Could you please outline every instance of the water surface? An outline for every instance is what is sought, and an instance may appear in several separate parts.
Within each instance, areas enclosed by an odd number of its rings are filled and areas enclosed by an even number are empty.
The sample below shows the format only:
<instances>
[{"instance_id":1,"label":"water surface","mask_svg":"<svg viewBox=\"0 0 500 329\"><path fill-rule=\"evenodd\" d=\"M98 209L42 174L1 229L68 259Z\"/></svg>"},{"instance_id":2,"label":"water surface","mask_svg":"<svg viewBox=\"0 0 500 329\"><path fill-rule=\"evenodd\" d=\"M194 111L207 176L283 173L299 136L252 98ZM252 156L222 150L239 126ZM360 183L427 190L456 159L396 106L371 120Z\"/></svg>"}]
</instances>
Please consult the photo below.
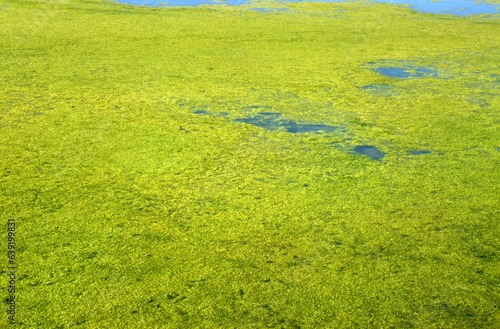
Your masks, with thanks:
<instances>
[{"instance_id":1,"label":"water surface","mask_svg":"<svg viewBox=\"0 0 500 329\"><path fill-rule=\"evenodd\" d=\"M482 3L478 3L474 0L442 0L438 2L434 1L420 0L379 0L376 2L408 5L412 8L423 12L449 14L464 16L474 14L496 14L500 13L499 9L500 5L494 5ZM229 5L243 5L241 4L251 3L243 0L228 0L226 1L218 0L139 0L116 0L117 2L135 5L162 6L195 6L207 4L212 5L216 4ZM327 0L323 2L345 2L351 0ZM301 0L289 0L292 2L298 2ZM266 9L260 8L260 11L269 11ZM259 10L257 8L253 10Z\"/></svg>"}]
</instances>

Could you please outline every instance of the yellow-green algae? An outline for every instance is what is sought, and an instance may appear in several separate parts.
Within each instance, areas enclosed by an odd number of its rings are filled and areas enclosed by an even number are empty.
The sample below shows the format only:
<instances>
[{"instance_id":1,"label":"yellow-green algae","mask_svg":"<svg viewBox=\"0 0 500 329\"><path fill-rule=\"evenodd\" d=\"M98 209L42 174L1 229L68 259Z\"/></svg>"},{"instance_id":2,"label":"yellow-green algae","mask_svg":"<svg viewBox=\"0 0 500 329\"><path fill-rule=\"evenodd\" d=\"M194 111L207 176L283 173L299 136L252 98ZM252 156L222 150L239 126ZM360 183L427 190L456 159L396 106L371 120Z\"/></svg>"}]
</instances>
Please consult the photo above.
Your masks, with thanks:
<instances>
[{"instance_id":1,"label":"yellow-green algae","mask_svg":"<svg viewBox=\"0 0 500 329\"><path fill-rule=\"evenodd\" d=\"M6 248L6 224L9 217L17 220L18 294L16 328L499 328L499 299L500 135L498 94L500 26L497 14L462 17L419 13L404 6L359 2L331 3L259 3L249 7L203 6L196 8L159 8L137 7L98 0L0 0L0 148L0 215L5 228L0 234ZM292 121L346 126L346 132L293 134L268 130L233 120L260 110L252 106L268 106ZM436 69L440 76L400 79L386 77L369 69L368 62L399 64L401 60ZM372 145L387 153L381 162L350 152L356 145ZM398 92L389 98L367 92L364 85L392 85ZM290 10L263 13L247 9L266 5ZM7 299L8 273L5 268L1 283L3 300ZM411 155L410 150L430 150L431 154ZM3 313L0 326L8 327L7 312ZM212 115L193 114L201 108Z\"/></svg>"},{"instance_id":2,"label":"yellow-green algae","mask_svg":"<svg viewBox=\"0 0 500 329\"><path fill-rule=\"evenodd\" d=\"M500 4L500 1L496 0L479 0L481 1L477 1L477 3L483 3L496 4Z\"/></svg>"}]
</instances>

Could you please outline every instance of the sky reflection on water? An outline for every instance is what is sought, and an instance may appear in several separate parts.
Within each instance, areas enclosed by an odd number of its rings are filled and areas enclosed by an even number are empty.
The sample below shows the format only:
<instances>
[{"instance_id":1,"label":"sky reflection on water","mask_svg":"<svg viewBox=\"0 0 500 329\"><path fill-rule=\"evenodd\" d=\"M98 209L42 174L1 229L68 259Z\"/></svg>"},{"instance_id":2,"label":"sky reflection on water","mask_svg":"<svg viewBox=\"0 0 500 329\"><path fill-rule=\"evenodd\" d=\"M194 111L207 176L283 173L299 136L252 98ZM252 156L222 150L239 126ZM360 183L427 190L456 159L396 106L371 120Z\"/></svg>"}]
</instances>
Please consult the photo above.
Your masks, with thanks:
<instances>
[{"instance_id":1,"label":"sky reflection on water","mask_svg":"<svg viewBox=\"0 0 500 329\"><path fill-rule=\"evenodd\" d=\"M474 3L478 0L442 0L438 2L425 0L378 0L377 2L387 3L404 4L411 5L411 7L422 12L439 13L451 14L465 16L463 15L480 14L500 14L500 5L494 5L482 3ZM114 1L135 5L162 6L196 6L204 4L215 4L242 5L248 1L242 0L182 0L116 0ZM352 0L320 0L327 2L341 2L350 1ZM291 0L293 3L301 0Z\"/></svg>"}]
</instances>

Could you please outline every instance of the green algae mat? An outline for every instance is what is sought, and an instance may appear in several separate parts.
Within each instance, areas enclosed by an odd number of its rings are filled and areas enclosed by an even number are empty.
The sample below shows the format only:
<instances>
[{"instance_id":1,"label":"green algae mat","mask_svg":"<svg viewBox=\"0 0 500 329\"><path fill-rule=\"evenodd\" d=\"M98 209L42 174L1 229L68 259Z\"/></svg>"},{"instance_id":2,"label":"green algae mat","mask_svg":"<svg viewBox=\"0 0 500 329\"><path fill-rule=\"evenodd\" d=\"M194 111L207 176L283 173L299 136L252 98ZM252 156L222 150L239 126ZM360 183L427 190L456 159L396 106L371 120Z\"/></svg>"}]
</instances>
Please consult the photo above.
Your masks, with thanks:
<instances>
[{"instance_id":1,"label":"green algae mat","mask_svg":"<svg viewBox=\"0 0 500 329\"><path fill-rule=\"evenodd\" d=\"M0 204L2 259L0 328L500 328L500 222L500 23L498 15L456 16L420 13L403 6L362 2L326 3L256 3L248 6L152 7L124 5L102 0L0 0Z\"/></svg>"}]
</instances>

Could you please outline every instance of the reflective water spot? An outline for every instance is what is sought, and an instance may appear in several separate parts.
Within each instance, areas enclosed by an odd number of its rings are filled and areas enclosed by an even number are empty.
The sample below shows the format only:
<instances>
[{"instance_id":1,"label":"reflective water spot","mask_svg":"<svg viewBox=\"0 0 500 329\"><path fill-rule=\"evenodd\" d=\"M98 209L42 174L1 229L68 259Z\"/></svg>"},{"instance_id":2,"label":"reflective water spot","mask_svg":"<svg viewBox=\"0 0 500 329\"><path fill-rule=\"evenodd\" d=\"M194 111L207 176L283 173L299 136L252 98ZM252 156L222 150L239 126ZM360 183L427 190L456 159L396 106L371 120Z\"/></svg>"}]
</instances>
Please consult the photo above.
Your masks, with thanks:
<instances>
[{"instance_id":1,"label":"reflective water spot","mask_svg":"<svg viewBox=\"0 0 500 329\"><path fill-rule=\"evenodd\" d=\"M208 112L207 111L199 110L198 111L194 111L193 113L198 114L203 114L206 115L204 114L208 115Z\"/></svg>"},{"instance_id":2,"label":"reflective water spot","mask_svg":"<svg viewBox=\"0 0 500 329\"><path fill-rule=\"evenodd\" d=\"M389 77L402 78L419 77L423 77L424 75L428 75L436 77L438 76L437 71L429 69L422 67L415 68L415 67L404 68L390 67L378 67L380 68L371 69L379 73Z\"/></svg>"},{"instance_id":3,"label":"reflective water spot","mask_svg":"<svg viewBox=\"0 0 500 329\"><path fill-rule=\"evenodd\" d=\"M379 160L383 158L386 154L378 150L375 146L370 146L364 145L362 146L357 146L354 148L354 152L368 156L375 160Z\"/></svg>"},{"instance_id":4,"label":"reflective water spot","mask_svg":"<svg viewBox=\"0 0 500 329\"><path fill-rule=\"evenodd\" d=\"M433 152L426 150L413 150L415 151L410 151L410 154L413 155L431 154Z\"/></svg>"}]
</instances>

